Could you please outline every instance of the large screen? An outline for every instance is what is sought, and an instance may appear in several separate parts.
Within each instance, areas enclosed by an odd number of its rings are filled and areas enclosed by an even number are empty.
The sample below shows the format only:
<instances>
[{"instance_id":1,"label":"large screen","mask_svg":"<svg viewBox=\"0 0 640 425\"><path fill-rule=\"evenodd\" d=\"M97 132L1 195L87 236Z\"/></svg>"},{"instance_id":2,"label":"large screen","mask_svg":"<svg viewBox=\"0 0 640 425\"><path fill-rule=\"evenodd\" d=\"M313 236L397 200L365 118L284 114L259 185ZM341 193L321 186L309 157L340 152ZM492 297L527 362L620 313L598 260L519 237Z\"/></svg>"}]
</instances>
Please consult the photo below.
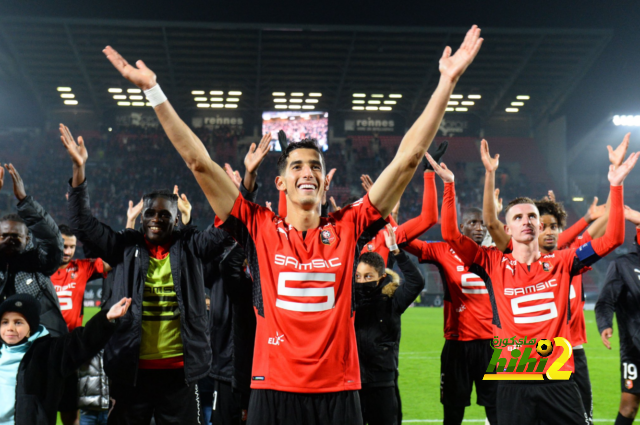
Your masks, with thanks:
<instances>
[{"instance_id":1,"label":"large screen","mask_svg":"<svg viewBox=\"0 0 640 425\"><path fill-rule=\"evenodd\" d=\"M280 130L284 131L289 142L295 142L307 138L316 138L322 151L326 151L328 147L327 137L328 127L328 113L317 111L302 112L294 111L274 111L272 112L263 112L263 118L262 135L270 131L272 135L271 150L280 151L280 147L277 141L277 135Z\"/></svg>"}]
</instances>

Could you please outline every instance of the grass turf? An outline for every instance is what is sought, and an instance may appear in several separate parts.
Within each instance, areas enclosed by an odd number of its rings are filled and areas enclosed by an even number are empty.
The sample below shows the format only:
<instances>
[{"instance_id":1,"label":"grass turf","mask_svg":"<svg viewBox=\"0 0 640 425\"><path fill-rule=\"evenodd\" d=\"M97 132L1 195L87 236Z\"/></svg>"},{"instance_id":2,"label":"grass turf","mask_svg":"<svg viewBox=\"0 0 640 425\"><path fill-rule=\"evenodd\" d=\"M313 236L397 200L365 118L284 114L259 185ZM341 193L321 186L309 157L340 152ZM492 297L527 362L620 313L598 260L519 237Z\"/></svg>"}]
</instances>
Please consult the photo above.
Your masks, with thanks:
<instances>
[{"instance_id":1,"label":"grass turf","mask_svg":"<svg viewBox=\"0 0 640 425\"><path fill-rule=\"evenodd\" d=\"M405 423L431 423L442 419L442 407L439 401L440 355L443 344L443 310L439 308L409 308L402 318L402 338L400 350L400 387L404 419ZM598 423L612 424L617 414L620 397L619 346L616 328L612 340L612 351L607 350L600 341L593 311L585 311L589 344L585 346L593 392L594 408L594 418ZM485 418L484 408L473 404L466 409L465 420L477 421ZM85 322L97 312L98 308L85 308ZM475 392L472 396L472 403L475 403Z\"/></svg>"}]
</instances>

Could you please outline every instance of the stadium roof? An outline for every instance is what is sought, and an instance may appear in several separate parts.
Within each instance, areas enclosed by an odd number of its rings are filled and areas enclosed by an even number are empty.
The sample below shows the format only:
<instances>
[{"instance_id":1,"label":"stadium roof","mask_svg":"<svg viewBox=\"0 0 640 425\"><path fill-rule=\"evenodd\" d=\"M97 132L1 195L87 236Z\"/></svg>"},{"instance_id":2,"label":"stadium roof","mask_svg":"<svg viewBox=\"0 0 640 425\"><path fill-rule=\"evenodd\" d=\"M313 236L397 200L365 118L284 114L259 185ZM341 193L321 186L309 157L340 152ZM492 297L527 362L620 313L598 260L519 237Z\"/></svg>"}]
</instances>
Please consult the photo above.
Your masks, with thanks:
<instances>
[{"instance_id":1,"label":"stadium roof","mask_svg":"<svg viewBox=\"0 0 640 425\"><path fill-rule=\"evenodd\" d=\"M467 28L240 24L81 19L0 17L0 77L26 86L44 111L62 108L84 108L99 112L118 107L113 95L132 96L126 89L132 87L111 66L100 51L110 44L132 62L140 58L156 72L164 90L179 109L195 108L198 103L229 103L228 97L237 97L238 110L273 110L276 104L273 93L282 92L290 104L291 93L302 93L305 105L310 93L322 93L311 105L320 110L353 110L354 93L365 95L366 106L377 98L395 101L388 106L408 117L414 117L421 111L438 81L438 61L445 46L458 47ZM588 29L515 29L483 28L485 43L477 59L461 80L454 94L463 95L452 108L463 107L485 119L506 114L506 108L515 107L535 120L557 111L609 42L613 31ZM78 106L65 106L57 87L70 87L66 100L78 100ZM222 96L223 100L195 101L194 90L201 90L206 98ZM123 88L122 94L109 92L110 88ZM228 91L240 91L241 95L230 95ZM525 105L512 106L514 101Z\"/></svg>"}]
</instances>

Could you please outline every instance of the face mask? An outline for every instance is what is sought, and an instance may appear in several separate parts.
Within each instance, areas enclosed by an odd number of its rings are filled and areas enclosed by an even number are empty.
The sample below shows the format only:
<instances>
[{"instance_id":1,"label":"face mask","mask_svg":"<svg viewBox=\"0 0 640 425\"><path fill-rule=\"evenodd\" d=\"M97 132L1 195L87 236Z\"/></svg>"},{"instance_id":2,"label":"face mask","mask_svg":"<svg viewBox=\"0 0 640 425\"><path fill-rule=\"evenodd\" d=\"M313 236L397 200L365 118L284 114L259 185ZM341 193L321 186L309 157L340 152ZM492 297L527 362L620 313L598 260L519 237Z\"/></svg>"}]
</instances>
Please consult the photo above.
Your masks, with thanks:
<instances>
[{"instance_id":1,"label":"face mask","mask_svg":"<svg viewBox=\"0 0 640 425\"><path fill-rule=\"evenodd\" d=\"M370 294L374 292L378 286L379 282L380 282L385 278L383 278L379 280L368 281L356 284L356 291L360 292L365 295Z\"/></svg>"}]
</instances>

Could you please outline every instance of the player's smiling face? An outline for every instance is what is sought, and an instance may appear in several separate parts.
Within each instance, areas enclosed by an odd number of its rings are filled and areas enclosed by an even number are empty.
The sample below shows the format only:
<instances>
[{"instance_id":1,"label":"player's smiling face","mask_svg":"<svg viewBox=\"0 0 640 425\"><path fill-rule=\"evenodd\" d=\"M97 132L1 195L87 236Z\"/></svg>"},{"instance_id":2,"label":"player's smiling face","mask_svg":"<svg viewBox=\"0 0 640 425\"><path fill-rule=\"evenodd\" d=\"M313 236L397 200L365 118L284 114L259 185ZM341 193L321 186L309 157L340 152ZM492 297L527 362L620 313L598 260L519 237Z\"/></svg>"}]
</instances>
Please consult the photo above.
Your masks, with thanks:
<instances>
[{"instance_id":1,"label":"player's smiling face","mask_svg":"<svg viewBox=\"0 0 640 425\"><path fill-rule=\"evenodd\" d=\"M162 245L169 242L174 228L177 224L177 207L167 199L159 197L152 200L150 204L145 206L142 215L142 225L144 234L151 243L158 245Z\"/></svg>"},{"instance_id":2,"label":"player's smiling face","mask_svg":"<svg viewBox=\"0 0 640 425\"><path fill-rule=\"evenodd\" d=\"M541 226L539 218L539 213L537 207L532 204L525 203L512 206L507 213L505 229L506 233L510 235L515 242L524 243L529 243L533 241L536 241L541 230Z\"/></svg>"},{"instance_id":3,"label":"player's smiling face","mask_svg":"<svg viewBox=\"0 0 640 425\"><path fill-rule=\"evenodd\" d=\"M310 209L315 207L321 202L325 187L325 176L323 164L319 153L312 149L306 149L302 148L293 150L289 155L287 161L287 165L284 174L276 177L276 184L279 190L285 190L290 201L301 206L305 209Z\"/></svg>"},{"instance_id":4,"label":"player's smiling face","mask_svg":"<svg viewBox=\"0 0 640 425\"><path fill-rule=\"evenodd\" d=\"M542 226L542 230L539 236L539 245L541 250L546 252L550 252L556 249L557 247L558 236L560 231L557 220L554 216L549 214L544 214L540 219Z\"/></svg>"}]
</instances>

